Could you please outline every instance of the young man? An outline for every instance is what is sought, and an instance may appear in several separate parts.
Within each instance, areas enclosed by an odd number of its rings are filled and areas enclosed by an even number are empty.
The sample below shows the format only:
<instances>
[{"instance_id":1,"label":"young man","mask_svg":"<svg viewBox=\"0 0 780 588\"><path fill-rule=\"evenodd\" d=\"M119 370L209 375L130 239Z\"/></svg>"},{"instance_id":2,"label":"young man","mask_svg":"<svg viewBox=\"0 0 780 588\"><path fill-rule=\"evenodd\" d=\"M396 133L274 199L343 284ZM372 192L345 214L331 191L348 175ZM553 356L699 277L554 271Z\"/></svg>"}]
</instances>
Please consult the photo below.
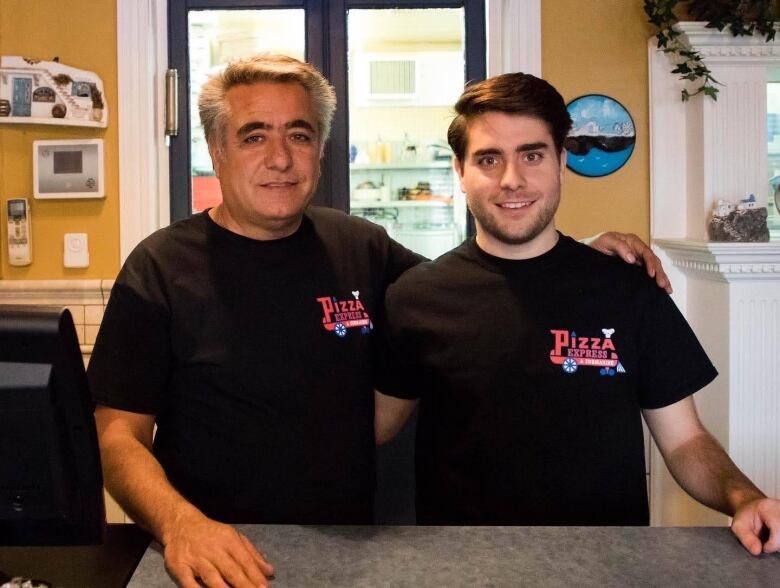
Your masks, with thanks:
<instances>
[{"instance_id":1,"label":"young man","mask_svg":"<svg viewBox=\"0 0 780 588\"><path fill-rule=\"evenodd\" d=\"M182 586L196 586L196 577L210 586L229 584L235 588L263 585L272 568L247 540L223 522L370 524L374 489L373 323L388 285L422 258L389 239L381 227L333 210L308 206L320 175L320 162L335 107L334 90L314 67L286 57L262 56L234 62L204 86L200 99L200 115L224 199L220 206L156 232L135 249L117 277L89 366L107 488L129 514L164 544L166 567ZM611 247L626 254L622 241ZM646 247L648 266L657 268Z\"/></svg>"},{"instance_id":2,"label":"young man","mask_svg":"<svg viewBox=\"0 0 780 588\"><path fill-rule=\"evenodd\" d=\"M389 288L386 298L385 376L378 390L403 399L421 398L417 437L417 516L421 524L566 525L647 525L648 518L641 416L645 419L673 475L694 499L734 517L733 530L751 554L780 550L780 502L766 497L741 473L699 421L691 395L716 377L716 371L672 301L636 268L614 261L557 232L554 220L565 172L564 140L572 124L562 98L546 81L520 73L499 76L468 87L458 102L448 138L457 159L454 164L476 222L477 236L439 259L414 267ZM380 441L392 435L415 402L380 396L377 402L377 433ZM766 526L772 534L763 545L759 537Z\"/></svg>"}]
</instances>

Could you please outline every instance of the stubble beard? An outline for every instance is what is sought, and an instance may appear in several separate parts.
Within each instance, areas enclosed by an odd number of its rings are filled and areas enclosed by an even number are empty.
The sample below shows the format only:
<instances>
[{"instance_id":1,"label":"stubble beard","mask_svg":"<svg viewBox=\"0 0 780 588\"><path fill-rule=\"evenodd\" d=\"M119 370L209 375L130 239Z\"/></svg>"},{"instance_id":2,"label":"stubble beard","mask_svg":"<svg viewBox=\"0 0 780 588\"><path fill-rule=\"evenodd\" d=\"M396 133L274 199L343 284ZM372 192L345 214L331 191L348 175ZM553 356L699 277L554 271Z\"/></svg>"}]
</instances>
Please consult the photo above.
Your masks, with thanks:
<instances>
[{"instance_id":1,"label":"stubble beard","mask_svg":"<svg viewBox=\"0 0 780 588\"><path fill-rule=\"evenodd\" d=\"M490 213L489 208L495 205L489 203L485 204L468 201L469 208L479 225L481 229L497 240L508 245L521 245L532 241L540 235L553 220L560 200L560 193L556 198L546 201L536 217L527 228L519 232L511 232L501 227L496 215Z\"/></svg>"}]
</instances>

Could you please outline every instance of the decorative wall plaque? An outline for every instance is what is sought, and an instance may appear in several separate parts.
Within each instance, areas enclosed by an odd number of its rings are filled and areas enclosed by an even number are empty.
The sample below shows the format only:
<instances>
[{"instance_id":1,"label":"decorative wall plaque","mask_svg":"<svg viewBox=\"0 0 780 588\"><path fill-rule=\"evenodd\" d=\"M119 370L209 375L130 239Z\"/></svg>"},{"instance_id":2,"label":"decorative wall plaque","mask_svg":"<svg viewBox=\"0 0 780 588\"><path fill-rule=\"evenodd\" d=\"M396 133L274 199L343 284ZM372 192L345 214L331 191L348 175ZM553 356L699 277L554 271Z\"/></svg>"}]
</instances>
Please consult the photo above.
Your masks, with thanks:
<instances>
[{"instance_id":1,"label":"decorative wall plaque","mask_svg":"<svg viewBox=\"0 0 780 588\"><path fill-rule=\"evenodd\" d=\"M598 94L589 94L573 100L566 106L574 124L564 144L567 151L567 167L579 175L590 177L599 177L609 175L620 169L628 160L633 153L635 142L635 129L633 119L625 108L617 101L607 96Z\"/></svg>"},{"instance_id":2,"label":"decorative wall plaque","mask_svg":"<svg viewBox=\"0 0 780 588\"><path fill-rule=\"evenodd\" d=\"M2 56L0 63L0 123L20 123L107 127L108 112L105 103L103 82L95 73L78 69L53 61L42 61L15 56Z\"/></svg>"}]
</instances>

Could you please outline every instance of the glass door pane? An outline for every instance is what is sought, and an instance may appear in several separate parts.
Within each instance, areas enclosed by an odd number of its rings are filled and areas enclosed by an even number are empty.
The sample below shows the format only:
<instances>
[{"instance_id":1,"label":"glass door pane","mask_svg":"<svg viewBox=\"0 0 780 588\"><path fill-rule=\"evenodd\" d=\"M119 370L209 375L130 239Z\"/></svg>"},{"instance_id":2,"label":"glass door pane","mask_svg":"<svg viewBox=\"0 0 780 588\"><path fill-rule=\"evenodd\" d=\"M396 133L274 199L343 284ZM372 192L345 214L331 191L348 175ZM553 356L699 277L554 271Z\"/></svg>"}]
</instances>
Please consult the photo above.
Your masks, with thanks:
<instances>
[{"instance_id":1,"label":"glass door pane","mask_svg":"<svg viewBox=\"0 0 780 588\"><path fill-rule=\"evenodd\" d=\"M409 248L432 259L463 241L466 229L466 206L452 164L452 153L447 144L446 131L452 119L452 107L463 89L465 71L464 12L462 8L434 9L352 9L348 11L348 90L349 96L350 212L383 225L391 236Z\"/></svg>"},{"instance_id":2,"label":"glass door pane","mask_svg":"<svg viewBox=\"0 0 780 588\"><path fill-rule=\"evenodd\" d=\"M264 9L260 10L193 10L188 13L190 104L189 121L191 126L190 167L192 186L191 212L198 212L221 202L221 193L218 182L214 174L203 131L199 119L197 103L199 91L208 76L220 70L228 61L261 53L281 53L301 60L305 60L305 22L303 9Z\"/></svg>"}]
</instances>

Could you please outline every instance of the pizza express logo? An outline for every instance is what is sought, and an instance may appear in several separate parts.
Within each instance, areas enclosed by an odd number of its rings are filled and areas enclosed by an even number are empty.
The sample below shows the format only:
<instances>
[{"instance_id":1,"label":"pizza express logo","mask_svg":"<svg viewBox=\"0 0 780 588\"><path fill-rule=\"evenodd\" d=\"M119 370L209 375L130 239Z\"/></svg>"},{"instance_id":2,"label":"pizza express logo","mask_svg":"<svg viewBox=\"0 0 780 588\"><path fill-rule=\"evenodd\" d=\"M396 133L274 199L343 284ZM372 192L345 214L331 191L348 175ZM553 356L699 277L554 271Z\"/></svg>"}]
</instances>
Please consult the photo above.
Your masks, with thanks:
<instances>
[{"instance_id":1,"label":"pizza express logo","mask_svg":"<svg viewBox=\"0 0 780 588\"><path fill-rule=\"evenodd\" d=\"M350 329L358 328L361 334L368 334L373 328L373 324L368 313L359 298L360 292L356 290L351 292L353 297L341 300L333 296L321 297L316 299L321 305L323 314L322 321L323 326L327 331L332 332L341 338L346 337Z\"/></svg>"},{"instance_id":2,"label":"pizza express logo","mask_svg":"<svg viewBox=\"0 0 780 588\"><path fill-rule=\"evenodd\" d=\"M581 366L598 367L600 375L613 376L617 373L625 373L625 369L620 362L612 336L616 329L601 329L603 336L599 337L578 336L575 331L563 330L550 330L554 338L554 346L550 353L550 359L553 364L560 365L564 372L568 374L574 374Z\"/></svg>"}]
</instances>

